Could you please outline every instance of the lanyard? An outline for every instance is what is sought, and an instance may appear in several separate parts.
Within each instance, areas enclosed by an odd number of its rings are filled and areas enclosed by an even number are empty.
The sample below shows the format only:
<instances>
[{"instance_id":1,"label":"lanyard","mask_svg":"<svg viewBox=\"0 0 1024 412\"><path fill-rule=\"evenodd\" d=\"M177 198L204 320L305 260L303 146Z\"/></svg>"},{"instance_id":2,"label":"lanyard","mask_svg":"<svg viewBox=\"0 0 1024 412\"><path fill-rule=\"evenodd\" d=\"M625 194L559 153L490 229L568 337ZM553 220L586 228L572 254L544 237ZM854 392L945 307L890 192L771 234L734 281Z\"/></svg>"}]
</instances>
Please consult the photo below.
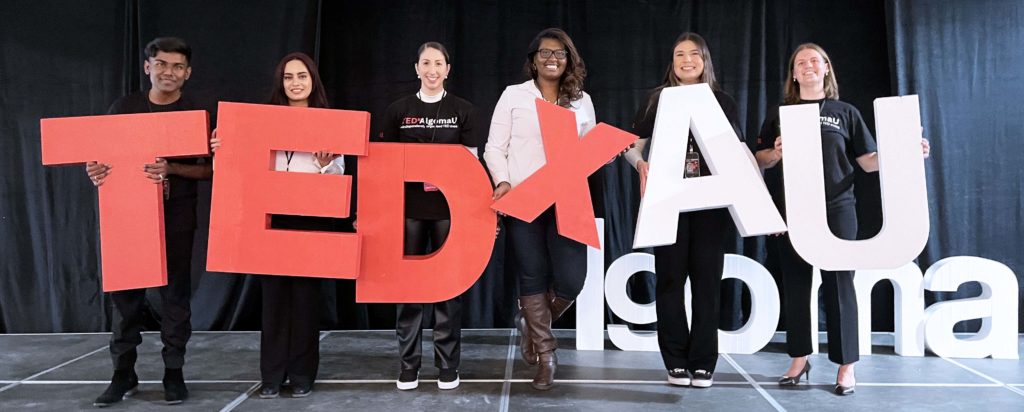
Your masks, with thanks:
<instances>
[{"instance_id":1,"label":"lanyard","mask_svg":"<svg viewBox=\"0 0 1024 412\"><path fill-rule=\"evenodd\" d=\"M285 151L286 161L286 170L284 171L289 171L290 167L290 163L294 154L294 151Z\"/></svg>"}]
</instances>

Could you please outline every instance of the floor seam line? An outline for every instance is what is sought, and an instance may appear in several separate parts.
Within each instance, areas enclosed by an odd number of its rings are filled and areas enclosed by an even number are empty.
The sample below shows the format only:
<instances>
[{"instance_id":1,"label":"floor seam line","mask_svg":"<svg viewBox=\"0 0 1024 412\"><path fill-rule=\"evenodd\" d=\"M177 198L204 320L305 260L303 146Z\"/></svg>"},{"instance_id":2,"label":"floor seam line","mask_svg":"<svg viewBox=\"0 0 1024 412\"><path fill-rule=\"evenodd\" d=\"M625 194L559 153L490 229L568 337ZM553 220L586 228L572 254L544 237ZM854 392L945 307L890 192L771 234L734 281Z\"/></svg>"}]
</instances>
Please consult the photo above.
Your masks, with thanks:
<instances>
[{"instance_id":1,"label":"floor seam line","mask_svg":"<svg viewBox=\"0 0 1024 412\"><path fill-rule=\"evenodd\" d=\"M505 373L503 381L502 391L499 408L499 412L508 412L510 398L511 382L512 384L511 378L514 364L515 339L517 332L516 328L510 331L507 355L506 360Z\"/></svg>"},{"instance_id":2,"label":"floor seam line","mask_svg":"<svg viewBox=\"0 0 1024 412\"><path fill-rule=\"evenodd\" d=\"M223 407L219 412L229 412L233 410L242 403L246 400L260 387L261 383L257 382L250 387L247 391L237 397L228 404Z\"/></svg>"},{"instance_id":3,"label":"floor seam line","mask_svg":"<svg viewBox=\"0 0 1024 412\"><path fill-rule=\"evenodd\" d=\"M783 407L757 382L727 354L724 353L720 355L738 372L744 377L744 379L774 407L776 411L785 411L787 410Z\"/></svg>"},{"instance_id":4,"label":"floor seam line","mask_svg":"<svg viewBox=\"0 0 1024 412\"><path fill-rule=\"evenodd\" d=\"M85 358L94 354L108 347L108 344L94 350L62 363L55 366L32 375L21 380L0 388L0 393L20 385L26 382L38 377Z\"/></svg>"},{"instance_id":5,"label":"floor seam line","mask_svg":"<svg viewBox=\"0 0 1024 412\"><path fill-rule=\"evenodd\" d=\"M1019 389L1009 385L983 373L950 358L940 357L942 359L987 380L999 385L1004 388L1021 396L1024 396L1024 390Z\"/></svg>"}]
</instances>

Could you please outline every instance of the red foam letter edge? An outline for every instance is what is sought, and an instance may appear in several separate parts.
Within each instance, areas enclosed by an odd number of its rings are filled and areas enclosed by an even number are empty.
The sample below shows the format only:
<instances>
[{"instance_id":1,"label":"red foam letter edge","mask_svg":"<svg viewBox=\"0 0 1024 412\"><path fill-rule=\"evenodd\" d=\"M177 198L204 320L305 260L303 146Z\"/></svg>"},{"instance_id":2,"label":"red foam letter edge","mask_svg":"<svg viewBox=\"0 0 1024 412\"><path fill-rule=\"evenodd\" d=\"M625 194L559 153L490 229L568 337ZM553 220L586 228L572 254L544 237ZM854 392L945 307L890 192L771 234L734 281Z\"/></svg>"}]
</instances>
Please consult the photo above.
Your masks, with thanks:
<instances>
[{"instance_id":1,"label":"red foam letter edge","mask_svg":"<svg viewBox=\"0 0 1024 412\"><path fill-rule=\"evenodd\" d=\"M364 237L364 253L360 275L356 282L356 297L358 302L427 303L445 301L461 294L475 283L488 263L495 239L496 215L490 208L491 184L479 161L461 146L434 144L371 143L368 157L360 159L359 188L359 231ZM404 185L406 181L431 183L440 189L448 202L451 215L451 227L447 238L440 249L428 256L403 256L404 217Z\"/></svg>"},{"instance_id":2,"label":"red foam letter edge","mask_svg":"<svg viewBox=\"0 0 1024 412\"><path fill-rule=\"evenodd\" d=\"M369 134L370 113L364 112L222 102L219 106L218 136L223 142L215 157L215 164L207 267L209 271L353 279L359 274L360 238L357 234L325 232L269 229L269 214L277 214L331 217L348 217L352 176L325 175L272 170L274 151L287 150L306 152L324 151L352 155L365 155Z\"/></svg>"},{"instance_id":3,"label":"red foam letter edge","mask_svg":"<svg viewBox=\"0 0 1024 412\"><path fill-rule=\"evenodd\" d=\"M494 209L525 221L531 222L554 203L558 234L596 248L600 248L587 178L636 140L636 136L603 123L599 124L582 138L578 138L575 114L569 110L536 98L536 103L542 134L546 164L492 205Z\"/></svg>"},{"instance_id":4,"label":"red foam letter edge","mask_svg":"<svg viewBox=\"0 0 1024 412\"><path fill-rule=\"evenodd\" d=\"M46 165L73 164L95 161L112 165L112 172L99 189L99 212L102 277L102 288L105 292L167 285L162 187L146 177L142 170L143 165L154 162L157 157L195 156L208 154L208 114L204 111L176 112L41 119L42 164Z\"/></svg>"}]
</instances>

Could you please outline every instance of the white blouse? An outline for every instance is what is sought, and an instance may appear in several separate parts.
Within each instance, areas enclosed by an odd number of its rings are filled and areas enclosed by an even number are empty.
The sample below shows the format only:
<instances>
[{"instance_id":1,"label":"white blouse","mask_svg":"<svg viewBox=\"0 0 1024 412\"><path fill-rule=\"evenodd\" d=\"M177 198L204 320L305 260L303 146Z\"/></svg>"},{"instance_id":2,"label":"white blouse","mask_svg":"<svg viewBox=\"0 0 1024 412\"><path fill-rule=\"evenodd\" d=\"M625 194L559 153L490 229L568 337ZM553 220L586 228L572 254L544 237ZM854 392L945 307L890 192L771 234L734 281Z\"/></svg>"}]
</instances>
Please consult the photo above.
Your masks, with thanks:
<instances>
[{"instance_id":1,"label":"white blouse","mask_svg":"<svg viewBox=\"0 0 1024 412\"><path fill-rule=\"evenodd\" d=\"M531 175L546 163L535 99L544 97L531 79L521 84L508 86L502 94L494 110L483 157L490 171L495 185L506 182L514 187ZM591 97L584 92L581 99L571 102L569 109L575 113L578 134L581 138L596 125L596 117Z\"/></svg>"},{"instance_id":2,"label":"white blouse","mask_svg":"<svg viewBox=\"0 0 1024 412\"><path fill-rule=\"evenodd\" d=\"M344 156L339 156L326 165L321 167L311 152L275 151L275 164L274 171L283 171L328 174L334 174L339 175L344 174Z\"/></svg>"}]
</instances>

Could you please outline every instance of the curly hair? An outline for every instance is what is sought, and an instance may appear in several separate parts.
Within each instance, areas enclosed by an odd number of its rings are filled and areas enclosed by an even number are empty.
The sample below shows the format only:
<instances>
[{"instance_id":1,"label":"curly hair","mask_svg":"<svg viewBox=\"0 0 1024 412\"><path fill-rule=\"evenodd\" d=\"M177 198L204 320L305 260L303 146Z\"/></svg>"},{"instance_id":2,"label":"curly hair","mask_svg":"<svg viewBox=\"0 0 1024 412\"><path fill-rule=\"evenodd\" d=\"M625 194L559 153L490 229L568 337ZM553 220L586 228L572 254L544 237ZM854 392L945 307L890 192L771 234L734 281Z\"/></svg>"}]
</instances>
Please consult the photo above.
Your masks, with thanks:
<instances>
[{"instance_id":1,"label":"curly hair","mask_svg":"<svg viewBox=\"0 0 1024 412\"><path fill-rule=\"evenodd\" d=\"M538 73L533 61L543 39L551 39L559 41L564 46L567 53L567 60L566 67L559 81L558 104L564 107L568 107L570 103L583 97L583 85L586 75L585 64L572 40L566 32L558 28L548 28L538 33L530 44L523 72L532 79L536 80Z\"/></svg>"}]
</instances>

